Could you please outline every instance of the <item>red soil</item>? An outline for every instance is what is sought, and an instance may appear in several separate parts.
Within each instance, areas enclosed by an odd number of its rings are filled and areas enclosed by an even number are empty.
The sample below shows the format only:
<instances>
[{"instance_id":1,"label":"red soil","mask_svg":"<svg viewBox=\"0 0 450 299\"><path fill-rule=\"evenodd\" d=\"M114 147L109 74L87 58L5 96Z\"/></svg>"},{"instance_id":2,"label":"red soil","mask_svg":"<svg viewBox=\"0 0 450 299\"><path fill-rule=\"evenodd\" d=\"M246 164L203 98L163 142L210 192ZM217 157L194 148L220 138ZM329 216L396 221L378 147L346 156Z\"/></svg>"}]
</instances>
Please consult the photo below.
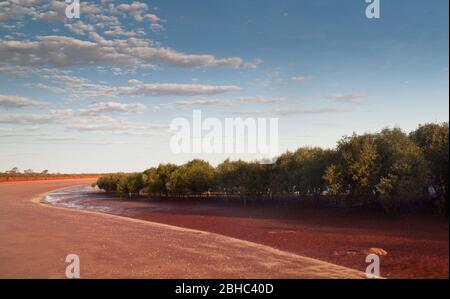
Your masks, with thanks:
<instances>
[{"instance_id":1,"label":"red soil","mask_svg":"<svg viewBox=\"0 0 450 299\"><path fill-rule=\"evenodd\" d=\"M364 277L363 273L346 268L275 250L269 247L237 240L219 235L166 226L155 223L91 212L50 206L38 203L39 194L60 188L82 184L90 184L91 180L63 180L0 184L0 278L64 278L67 264L65 260L68 254L77 254L80 259L81 278L189 278L193 279L210 278L358 278Z\"/></svg>"},{"instance_id":2,"label":"red soil","mask_svg":"<svg viewBox=\"0 0 450 299\"><path fill-rule=\"evenodd\" d=\"M113 199L111 200L90 200L89 205L105 205L116 208L113 213L156 222L217 233L270 246L279 249L364 271L367 266L365 262L365 251L373 247L381 248L387 251L389 255L381 257L381 275L388 278L449 278L449 222L446 216L404 216L393 219L383 215L323 208L318 209L271 207L243 207L236 204L226 206L222 203L188 202L161 202L157 203L131 202Z\"/></svg>"}]
</instances>

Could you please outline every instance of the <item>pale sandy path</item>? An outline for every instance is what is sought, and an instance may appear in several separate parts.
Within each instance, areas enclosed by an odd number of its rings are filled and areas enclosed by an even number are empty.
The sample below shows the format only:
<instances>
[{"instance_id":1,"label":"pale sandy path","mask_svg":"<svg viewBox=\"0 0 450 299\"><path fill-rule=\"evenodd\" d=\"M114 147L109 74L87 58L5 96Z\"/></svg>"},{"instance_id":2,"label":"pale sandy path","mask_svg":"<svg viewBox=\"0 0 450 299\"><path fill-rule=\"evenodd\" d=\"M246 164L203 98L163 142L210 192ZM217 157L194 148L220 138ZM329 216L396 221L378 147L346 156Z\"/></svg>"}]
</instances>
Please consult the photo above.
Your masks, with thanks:
<instances>
[{"instance_id":1,"label":"pale sandy path","mask_svg":"<svg viewBox=\"0 0 450 299\"><path fill-rule=\"evenodd\" d=\"M192 230L116 216L53 207L31 201L43 193L64 187L88 183L93 180L75 180L4 183L0 184L0 278L65 278L65 256L71 253L79 254L81 262L81 276L85 278L352 278L363 277L363 274L354 270L285 252L268 247L215 234Z\"/></svg>"}]
</instances>

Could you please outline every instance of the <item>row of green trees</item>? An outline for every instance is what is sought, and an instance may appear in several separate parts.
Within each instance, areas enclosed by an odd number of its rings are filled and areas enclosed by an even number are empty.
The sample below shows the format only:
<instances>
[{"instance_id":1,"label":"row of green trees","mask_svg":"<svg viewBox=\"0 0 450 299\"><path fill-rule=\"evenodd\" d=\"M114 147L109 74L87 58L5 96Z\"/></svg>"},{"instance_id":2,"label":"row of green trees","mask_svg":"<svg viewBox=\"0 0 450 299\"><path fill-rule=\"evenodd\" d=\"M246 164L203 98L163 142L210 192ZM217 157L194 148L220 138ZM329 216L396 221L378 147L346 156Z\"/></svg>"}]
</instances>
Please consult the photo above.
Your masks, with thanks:
<instances>
[{"instance_id":1,"label":"row of green trees","mask_svg":"<svg viewBox=\"0 0 450 299\"><path fill-rule=\"evenodd\" d=\"M449 127L447 122L442 124L425 124L408 135L399 129L385 129L378 133L348 136L341 139L335 149L301 148L296 151L283 154L272 164L263 164L259 162L232 161L227 160L215 167L202 160L193 160L183 165L163 164L140 173L127 174L121 173L106 175L99 178L96 184L101 190L127 195L130 199L133 195L142 193L164 197L191 196L195 195L224 197L237 196L245 202L252 199L261 199L274 200L278 197L297 196L319 198L320 195L330 195L342 198L350 205L379 206L390 212L431 204L441 211L448 211L448 187Z\"/></svg>"}]
</instances>

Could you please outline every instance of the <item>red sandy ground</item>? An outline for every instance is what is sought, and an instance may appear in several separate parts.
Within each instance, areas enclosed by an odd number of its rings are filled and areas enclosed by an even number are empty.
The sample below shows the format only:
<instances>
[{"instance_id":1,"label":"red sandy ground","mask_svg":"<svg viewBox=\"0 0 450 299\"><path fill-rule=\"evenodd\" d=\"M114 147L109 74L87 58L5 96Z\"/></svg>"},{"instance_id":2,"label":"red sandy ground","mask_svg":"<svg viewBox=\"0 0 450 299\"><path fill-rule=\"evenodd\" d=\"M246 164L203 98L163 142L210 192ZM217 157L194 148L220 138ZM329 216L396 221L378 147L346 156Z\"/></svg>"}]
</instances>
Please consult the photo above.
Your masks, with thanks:
<instances>
[{"instance_id":1,"label":"red sandy ground","mask_svg":"<svg viewBox=\"0 0 450 299\"><path fill-rule=\"evenodd\" d=\"M281 251L265 246L206 232L196 231L140 220L86 211L55 207L38 203L39 195L59 188L82 184L88 184L90 180L63 180L57 181L22 182L0 184L0 278L65 278L66 256L73 253L80 257L81 278L362 278L365 274L354 270Z\"/></svg>"},{"instance_id":2,"label":"red sandy ground","mask_svg":"<svg viewBox=\"0 0 450 299\"><path fill-rule=\"evenodd\" d=\"M393 219L371 213L327 209L268 207L255 206L245 208L237 204L231 206L220 203L190 202L130 202L118 199L89 201L89 205L106 205L110 207L117 207L113 213L156 222L221 234L266 245L283 250L363 271L368 266L365 262L366 250L373 247L381 248L387 251L389 255L381 257L381 275L388 278L449 278L449 221L447 216L404 216ZM131 214L129 208L137 207ZM148 207L143 213L141 207Z\"/></svg>"},{"instance_id":3,"label":"red sandy ground","mask_svg":"<svg viewBox=\"0 0 450 299\"><path fill-rule=\"evenodd\" d=\"M238 205L228 206L220 203L190 202L131 202L116 199L106 200L89 199L88 204L115 206L117 213L136 218L206 231L266 245L299 255L294 258L262 248L240 244L216 235L205 235L163 228L150 223L146 225L103 216L99 214L87 214L69 209L54 209L30 202L31 198L40 193L79 184L89 184L93 180L65 180L59 181L0 183L0 277L63 277L65 255L71 252L79 253L84 266L84 277L182 277L186 278L241 277L338 277L338 272L343 276L350 277L354 274L306 260L300 256L306 256L363 271L366 267L364 250L373 247L381 247L389 253L381 259L381 275L390 278L448 278L449 242L448 218L433 216L406 216L395 219L389 219L379 215L322 209L300 209L269 207L242 207Z\"/></svg>"}]
</instances>

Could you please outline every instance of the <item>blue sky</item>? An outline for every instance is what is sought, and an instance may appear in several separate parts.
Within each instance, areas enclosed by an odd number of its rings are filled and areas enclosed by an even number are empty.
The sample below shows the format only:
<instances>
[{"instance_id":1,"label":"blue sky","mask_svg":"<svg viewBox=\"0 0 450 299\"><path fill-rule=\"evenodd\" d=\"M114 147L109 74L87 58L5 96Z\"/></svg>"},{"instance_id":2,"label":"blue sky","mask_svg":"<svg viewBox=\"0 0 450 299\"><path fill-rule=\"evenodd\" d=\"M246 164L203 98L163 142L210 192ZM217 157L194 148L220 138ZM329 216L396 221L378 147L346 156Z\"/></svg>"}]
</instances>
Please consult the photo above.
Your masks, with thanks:
<instances>
[{"instance_id":1,"label":"blue sky","mask_svg":"<svg viewBox=\"0 0 450 299\"><path fill-rule=\"evenodd\" d=\"M280 151L293 150L300 146L333 147L338 139L353 132L372 132L387 127L399 126L406 131L413 130L420 123L449 121L448 50L448 0L381 0L381 19L366 19L364 0L345 0L285 1L251 0L209 1L205 0L141 1L81 1L80 19L68 19L65 15L66 4L62 1L16 0L0 1L0 171L12 168L72 172L137 171L162 162L181 163L196 156L217 163L228 155L174 155L169 148L170 133L167 128L174 117L191 117L193 109L200 109L204 117L279 117ZM253 159L252 155L230 155L231 158Z\"/></svg>"}]
</instances>

